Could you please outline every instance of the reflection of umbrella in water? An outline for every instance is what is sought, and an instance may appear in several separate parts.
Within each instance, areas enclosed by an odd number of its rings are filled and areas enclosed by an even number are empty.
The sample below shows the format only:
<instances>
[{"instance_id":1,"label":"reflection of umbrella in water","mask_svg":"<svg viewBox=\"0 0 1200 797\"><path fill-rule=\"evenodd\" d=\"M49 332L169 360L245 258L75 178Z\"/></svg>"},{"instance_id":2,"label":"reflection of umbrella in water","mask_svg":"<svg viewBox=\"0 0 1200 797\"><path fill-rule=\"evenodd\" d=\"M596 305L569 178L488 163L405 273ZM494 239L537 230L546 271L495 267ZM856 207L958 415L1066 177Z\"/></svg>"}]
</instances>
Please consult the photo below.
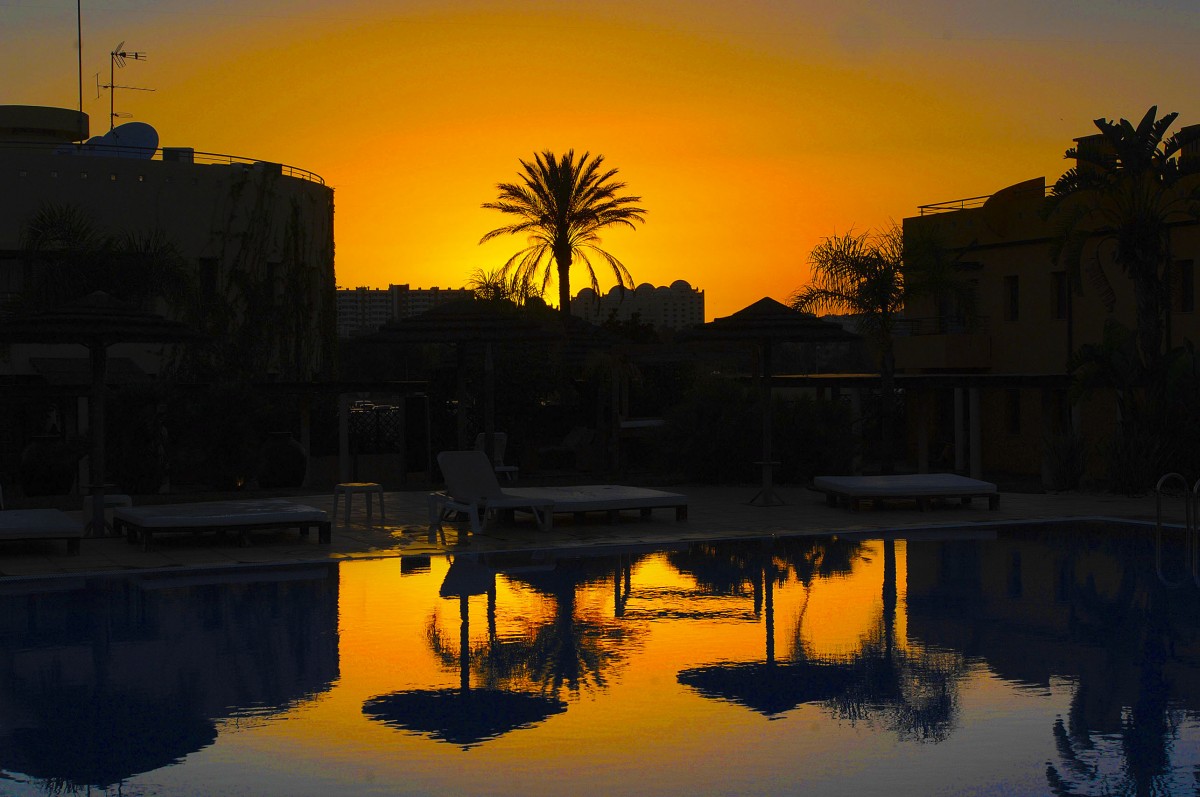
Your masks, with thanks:
<instances>
[{"instance_id":1,"label":"reflection of umbrella in water","mask_svg":"<svg viewBox=\"0 0 1200 797\"><path fill-rule=\"evenodd\" d=\"M951 728L956 710L954 684L961 667L961 657L918 653L914 655L899 650L894 641L896 602L896 570L894 548L886 541L884 552L883 612L879 636L865 640L864 650L847 663L805 659L801 650L789 663L774 662L773 625L773 593L771 579L765 577L767 642L766 662L710 665L679 672L678 680L709 698L731 701L772 717L806 703L821 702L838 714L852 719L869 715L877 716L903 736L943 741Z\"/></svg>"},{"instance_id":2,"label":"reflection of umbrella in water","mask_svg":"<svg viewBox=\"0 0 1200 797\"><path fill-rule=\"evenodd\" d=\"M707 698L734 702L769 716L781 714L805 703L824 701L837 696L848 687L852 674L851 667L839 664L810 662L805 660L783 663L776 662L774 654L774 575L769 566L769 557L763 556L758 574L764 594L766 641L766 660L762 662L747 662L707 665L682 671L676 676L679 682L691 687Z\"/></svg>"},{"instance_id":3,"label":"reflection of umbrella in water","mask_svg":"<svg viewBox=\"0 0 1200 797\"><path fill-rule=\"evenodd\" d=\"M0 767L36 778L104 789L139 774L159 769L213 743L218 735L211 720L174 706L151 703L127 693L104 694L81 706L76 699L78 695L65 690L48 699L40 715L53 720L41 727L17 728L0 739Z\"/></svg>"},{"instance_id":4,"label":"reflection of umbrella in water","mask_svg":"<svg viewBox=\"0 0 1200 797\"><path fill-rule=\"evenodd\" d=\"M759 351L759 377L763 432L762 471L762 488L748 503L764 506L783 504L774 489L772 452L771 405L772 349L777 342L846 342L858 340L859 336L845 330L840 326L794 310L771 298L764 298L729 316L715 319L692 330L685 338L698 341L743 341L757 344Z\"/></svg>"},{"instance_id":5,"label":"reflection of umbrella in water","mask_svg":"<svg viewBox=\"0 0 1200 797\"><path fill-rule=\"evenodd\" d=\"M566 704L556 698L493 688L472 688L470 682L470 661L468 597L485 593L494 602L495 572L472 560L458 558L451 564L440 591L442 598L458 597L460 605L459 685L457 689L408 690L371 698L364 702L363 714L390 726L425 734L435 739L468 748L522 727L529 727L566 710Z\"/></svg>"},{"instance_id":6,"label":"reflection of umbrella in water","mask_svg":"<svg viewBox=\"0 0 1200 797\"><path fill-rule=\"evenodd\" d=\"M92 380L89 404L89 429L91 441L90 478L94 486L93 511L88 527L91 534L101 535L104 528L105 426L104 402L106 391L107 347L120 343L167 343L187 341L196 337L196 333L185 325L121 302L103 292L96 293L54 309L0 320L0 340L12 343L72 344L86 345L90 353Z\"/></svg>"},{"instance_id":7,"label":"reflection of umbrella in water","mask_svg":"<svg viewBox=\"0 0 1200 797\"><path fill-rule=\"evenodd\" d=\"M491 459L494 442L494 407L495 401L494 344L502 342L549 340L555 337L552 332L531 320L520 309L510 303L467 299L439 305L421 314L386 324L375 334L362 338L363 342L386 344L413 344L436 343L455 344L458 361L458 406L459 448L466 448L466 408L465 362L466 346L482 345L484 350L484 427L488 454Z\"/></svg>"}]
</instances>

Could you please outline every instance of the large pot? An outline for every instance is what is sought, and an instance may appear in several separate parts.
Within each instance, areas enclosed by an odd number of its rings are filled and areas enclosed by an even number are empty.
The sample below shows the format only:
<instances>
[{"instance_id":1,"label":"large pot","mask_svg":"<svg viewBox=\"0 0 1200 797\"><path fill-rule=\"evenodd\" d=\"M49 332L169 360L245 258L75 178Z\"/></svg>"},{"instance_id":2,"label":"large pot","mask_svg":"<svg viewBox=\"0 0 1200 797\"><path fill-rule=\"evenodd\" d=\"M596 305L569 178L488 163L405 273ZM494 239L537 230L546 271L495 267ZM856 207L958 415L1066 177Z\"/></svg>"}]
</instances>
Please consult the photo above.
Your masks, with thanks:
<instances>
[{"instance_id":1,"label":"large pot","mask_svg":"<svg viewBox=\"0 0 1200 797\"><path fill-rule=\"evenodd\" d=\"M287 432L271 432L262 446L258 474L259 487L268 489L298 487L304 484L307 468L307 456L302 446Z\"/></svg>"}]
</instances>

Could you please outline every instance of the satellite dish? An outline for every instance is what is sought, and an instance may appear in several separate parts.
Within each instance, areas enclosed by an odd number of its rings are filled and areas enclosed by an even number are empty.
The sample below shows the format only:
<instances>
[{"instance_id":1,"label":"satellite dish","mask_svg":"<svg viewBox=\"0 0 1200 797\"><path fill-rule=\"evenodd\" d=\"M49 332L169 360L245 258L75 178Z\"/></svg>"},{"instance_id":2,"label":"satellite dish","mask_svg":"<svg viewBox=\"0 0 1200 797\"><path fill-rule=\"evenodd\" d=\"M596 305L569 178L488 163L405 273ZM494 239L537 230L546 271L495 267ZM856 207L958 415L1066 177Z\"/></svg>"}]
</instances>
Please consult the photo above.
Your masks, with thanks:
<instances>
[{"instance_id":1,"label":"satellite dish","mask_svg":"<svg viewBox=\"0 0 1200 797\"><path fill-rule=\"evenodd\" d=\"M99 146L110 150L102 154L119 157L149 159L153 157L158 147L159 138L156 130L149 124L142 122L130 122L119 125L100 138Z\"/></svg>"}]
</instances>

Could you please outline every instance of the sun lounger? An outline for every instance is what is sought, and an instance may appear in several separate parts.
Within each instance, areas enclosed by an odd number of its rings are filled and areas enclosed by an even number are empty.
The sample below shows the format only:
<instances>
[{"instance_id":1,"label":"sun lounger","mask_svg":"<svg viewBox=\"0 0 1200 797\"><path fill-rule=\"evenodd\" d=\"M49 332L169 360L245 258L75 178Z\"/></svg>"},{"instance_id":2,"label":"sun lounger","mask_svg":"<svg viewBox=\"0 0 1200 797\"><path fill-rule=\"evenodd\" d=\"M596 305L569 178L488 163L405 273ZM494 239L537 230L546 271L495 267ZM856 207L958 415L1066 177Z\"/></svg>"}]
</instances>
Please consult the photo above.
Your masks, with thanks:
<instances>
[{"instance_id":1,"label":"sun lounger","mask_svg":"<svg viewBox=\"0 0 1200 797\"><path fill-rule=\"evenodd\" d=\"M828 506L836 506L841 502L847 503L854 512L865 501L880 502L886 500L915 500L923 511L927 508L932 500L958 498L965 504L975 497L988 498L990 510L999 506L999 493L995 484L953 474L938 473L932 474L881 475L877 476L819 476L814 478L814 488L825 493Z\"/></svg>"},{"instance_id":2,"label":"sun lounger","mask_svg":"<svg viewBox=\"0 0 1200 797\"><path fill-rule=\"evenodd\" d=\"M69 554L78 554L83 531L82 524L58 509L30 509L26 510L0 510L0 541L61 539L66 540Z\"/></svg>"},{"instance_id":3,"label":"sun lounger","mask_svg":"<svg viewBox=\"0 0 1200 797\"><path fill-rule=\"evenodd\" d=\"M124 532L131 543L141 537L145 548L150 549L153 534L169 532L233 531L238 533L240 543L247 544L249 531L264 529L298 528L305 537L311 529L317 529L319 543L328 544L331 540L331 524L325 511L283 499L225 501L121 508L114 510L114 529L119 533Z\"/></svg>"},{"instance_id":4,"label":"sun lounger","mask_svg":"<svg viewBox=\"0 0 1200 797\"><path fill-rule=\"evenodd\" d=\"M670 508L675 510L676 520L682 521L687 518L687 497L681 494L642 488L617 485L588 485L584 486L562 487L514 488L506 492L511 495L523 497L530 500L543 500L551 503L553 513L572 513L579 516L589 512L606 512L610 522L615 522L620 511L637 509L644 516L648 516L654 508Z\"/></svg>"},{"instance_id":5,"label":"sun lounger","mask_svg":"<svg viewBox=\"0 0 1200 797\"><path fill-rule=\"evenodd\" d=\"M520 496L501 487L484 451L466 451L443 451L438 456L438 462L446 483L446 490L429 494L429 513L431 533L438 531L446 514L452 511L464 512L468 515L473 533L480 534L488 517L498 512L521 510L531 512L543 530L548 530L552 525L551 500Z\"/></svg>"}]
</instances>

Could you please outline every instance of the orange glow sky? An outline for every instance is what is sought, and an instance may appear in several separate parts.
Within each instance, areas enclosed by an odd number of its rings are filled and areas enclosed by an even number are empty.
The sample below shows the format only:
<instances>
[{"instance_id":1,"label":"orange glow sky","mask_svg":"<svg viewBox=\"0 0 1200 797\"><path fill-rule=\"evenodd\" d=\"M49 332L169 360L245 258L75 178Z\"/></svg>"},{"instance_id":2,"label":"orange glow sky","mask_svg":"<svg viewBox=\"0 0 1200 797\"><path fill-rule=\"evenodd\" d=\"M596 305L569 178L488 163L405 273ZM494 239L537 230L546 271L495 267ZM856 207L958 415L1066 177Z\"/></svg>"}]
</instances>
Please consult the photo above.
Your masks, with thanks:
<instances>
[{"instance_id":1,"label":"orange glow sky","mask_svg":"<svg viewBox=\"0 0 1200 797\"><path fill-rule=\"evenodd\" d=\"M1188 0L1015 2L925 0L909 3L678 0L426 2L422 0L83 0L84 105L95 133L107 130L108 95L96 99L95 72L107 79L108 52L119 41L150 56L119 71L116 82L157 90L117 94L118 108L158 128L161 144L285 162L319 173L335 189L337 282L341 286L461 287L474 269L494 269L523 244L514 238L478 246L479 237L504 219L480 208L535 150L572 148L604 154L649 212L643 228L605 235L604 247L624 261L638 283L666 284L681 278L706 291L706 316L724 316L766 295L784 300L807 279L806 255L820 237L912 216L920 204L985 194L1027 178L1062 173L1062 152L1099 117L1138 117L1152 104L1180 112L1183 125L1200 122L1194 85L1200 17ZM7 78L0 104L77 105L74 0L0 0L0 63ZM573 273L572 293L587 284L584 274Z\"/></svg>"}]
</instances>

